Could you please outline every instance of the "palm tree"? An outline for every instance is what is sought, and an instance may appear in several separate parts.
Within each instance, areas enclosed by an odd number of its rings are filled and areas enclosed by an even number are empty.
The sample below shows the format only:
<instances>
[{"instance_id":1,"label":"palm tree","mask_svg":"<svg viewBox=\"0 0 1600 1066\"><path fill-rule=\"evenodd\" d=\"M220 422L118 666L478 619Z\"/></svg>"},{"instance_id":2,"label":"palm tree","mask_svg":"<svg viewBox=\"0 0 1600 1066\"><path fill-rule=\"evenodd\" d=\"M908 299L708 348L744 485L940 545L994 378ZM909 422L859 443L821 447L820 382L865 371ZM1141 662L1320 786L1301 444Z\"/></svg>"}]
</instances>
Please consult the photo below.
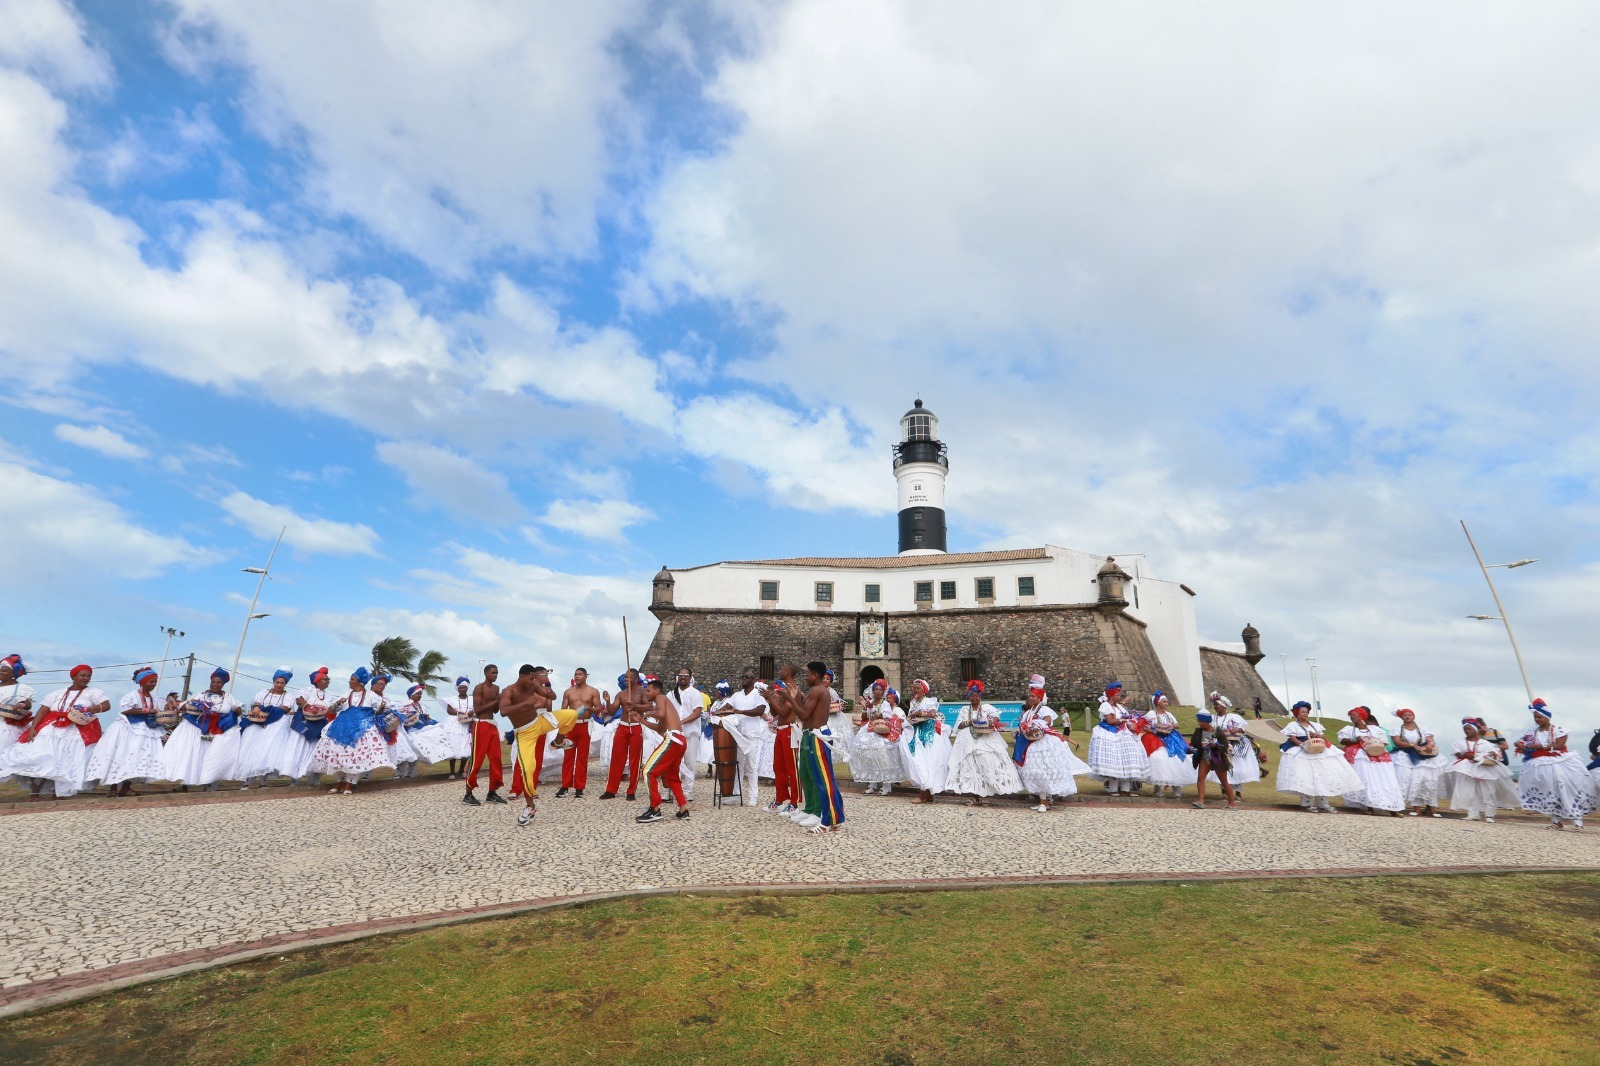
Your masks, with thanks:
<instances>
[{"instance_id":1,"label":"palm tree","mask_svg":"<svg viewBox=\"0 0 1600 1066\"><path fill-rule=\"evenodd\" d=\"M378 641L372 648L372 671L400 676L410 683L421 682L431 697L435 692L435 684L447 680L441 671L448 658L434 649L420 653L410 640L402 636L395 636Z\"/></svg>"}]
</instances>

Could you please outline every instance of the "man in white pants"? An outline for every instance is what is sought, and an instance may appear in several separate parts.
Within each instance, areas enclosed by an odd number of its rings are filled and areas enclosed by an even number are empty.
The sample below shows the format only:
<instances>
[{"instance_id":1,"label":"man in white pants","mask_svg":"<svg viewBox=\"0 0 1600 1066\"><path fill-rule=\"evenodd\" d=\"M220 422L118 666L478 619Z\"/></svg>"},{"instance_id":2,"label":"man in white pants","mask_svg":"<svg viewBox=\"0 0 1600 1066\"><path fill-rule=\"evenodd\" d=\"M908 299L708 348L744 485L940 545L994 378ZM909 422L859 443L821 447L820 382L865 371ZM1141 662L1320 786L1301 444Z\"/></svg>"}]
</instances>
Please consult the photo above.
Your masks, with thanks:
<instances>
[{"instance_id":1,"label":"man in white pants","mask_svg":"<svg viewBox=\"0 0 1600 1066\"><path fill-rule=\"evenodd\" d=\"M680 766L680 777L687 799L692 800L697 764L710 761L708 752L703 758L700 752L702 741L700 719L705 707L703 693L694 685L692 675L687 667L681 667L677 674L677 685L666 694L679 716L682 729L688 738L687 748Z\"/></svg>"},{"instance_id":2,"label":"man in white pants","mask_svg":"<svg viewBox=\"0 0 1600 1066\"><path fill-rule=\"evenodd\" d=\"M737 772L740 794L746 807L755 807L758 802L758 764L763 736L767 726L763 716L769 713L769 705L763 693L757 686L755 670L746 668L741 678L741 687L723 700L717 714L718 725L728 729L737 746Z\"/></svg>"}]
</instances>

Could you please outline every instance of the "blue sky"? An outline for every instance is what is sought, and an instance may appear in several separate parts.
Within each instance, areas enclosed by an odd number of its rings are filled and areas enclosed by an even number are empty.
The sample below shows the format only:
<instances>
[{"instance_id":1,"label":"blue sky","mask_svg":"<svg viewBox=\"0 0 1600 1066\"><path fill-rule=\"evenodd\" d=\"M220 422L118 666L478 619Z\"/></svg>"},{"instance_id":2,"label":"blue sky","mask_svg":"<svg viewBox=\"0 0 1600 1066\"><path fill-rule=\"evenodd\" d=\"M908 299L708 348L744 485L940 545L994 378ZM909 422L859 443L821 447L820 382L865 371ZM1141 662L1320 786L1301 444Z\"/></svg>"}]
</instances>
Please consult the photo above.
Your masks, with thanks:
<instances>
[{"instance_id":1,"label":"blue sky","mask_svg":"<svg viewBox=\"0 0 1600 1066\"><path fill-rule=\"evenodd\" d=\"M376 638L401 632L471 668L482 658L620 670L620 617L643 647L653 570L736 557L892 552L894 494L887 449L915 394L939 413L951 452L951 548L1042 544L1147 553L1158 573L1195 587L1203 635L1228 640L1253 621L1297 699L1314 655L1328 705L1412 706L1441 728L1467 710L1516 721L1525 702L1502 630L1464 617L1492 611L1456 520L1467 518L1492 562L1535 555L1539 565L1500 574L1539 691L1576 723L1600 724L1586 681L1600 571L1594 539L1600 191L1600 79L1582 45L1600 17L1581 4L1542 7L1537 20L1488 4L1350 5L1322 13L1230 2L1177 13L1163 5L1020 4L979 14L968 5L829 0L408 5L214 0L132 3L13 0L0 20L0 353L9 386L0 409L0 549L12 565L0 641L43 667L152 658L167 624L187 630L180 650L227 662L260 564L280 526L289 529L244 660L248 671L353 664Z\"/></svg>"}]
</instances>

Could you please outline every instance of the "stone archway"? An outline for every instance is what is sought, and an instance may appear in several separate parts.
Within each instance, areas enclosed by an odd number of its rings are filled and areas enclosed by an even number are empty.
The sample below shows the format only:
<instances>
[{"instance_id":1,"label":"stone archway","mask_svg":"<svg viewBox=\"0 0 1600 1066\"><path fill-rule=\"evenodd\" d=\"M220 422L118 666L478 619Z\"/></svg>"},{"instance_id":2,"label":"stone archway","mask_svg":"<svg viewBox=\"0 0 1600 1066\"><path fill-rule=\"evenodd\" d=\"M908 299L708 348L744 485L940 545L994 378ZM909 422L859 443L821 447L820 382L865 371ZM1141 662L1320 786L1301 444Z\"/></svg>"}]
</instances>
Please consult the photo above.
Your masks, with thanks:
<instances>
[{"instance_id":1,"label":"stone archway","mask_svg":"<svg viewBox=\"0 0 1600 1066\"><path fill-rule=\"evenodd\" d=\"M859 677L859 691L863 692L876 681L886 679L883 670L876 666L866 666L861 669ZM858 696L860 692L845 694L849 697Z\"/></svg>"}]
</instances>

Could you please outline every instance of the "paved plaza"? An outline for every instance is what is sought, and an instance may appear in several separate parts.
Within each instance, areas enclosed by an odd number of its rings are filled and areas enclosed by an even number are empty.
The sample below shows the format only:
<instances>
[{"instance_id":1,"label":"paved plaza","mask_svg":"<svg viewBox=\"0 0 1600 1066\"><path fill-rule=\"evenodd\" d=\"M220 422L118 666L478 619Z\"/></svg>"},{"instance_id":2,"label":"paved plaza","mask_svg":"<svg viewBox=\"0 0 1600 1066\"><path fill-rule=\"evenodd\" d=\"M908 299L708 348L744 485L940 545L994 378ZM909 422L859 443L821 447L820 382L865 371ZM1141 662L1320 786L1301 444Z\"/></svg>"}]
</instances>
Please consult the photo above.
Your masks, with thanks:
<instances>
[{"instance_id":1,"label":"paved plaza","mask_svg":"<svg viewBox=\"0 0 1600 1066\"><path fill-rule=\"evenodd\" d=\"M847 831L818 838L763 810L697 806L689 822L633 823L642 803L544 798L534 825L516 827L517 805L465 808L458 784L438 783L341 798L318 794L269 801L27 812L7 818L9 904L0 922L0 1004L89 971L123 974L161 969L169 957L192 960L234 945L328 930L564 897L689 886L771 885L1305 871L1406 870L1433 867L1600 868L1600 833L1551 832L1531 820L1482 825L1462 821L1309 815L1289 810L1197 811L1184 806L1072 804L1045 816L1019 806L914 805L904 798L847 797Z\"/></svg>"}]
</instances>

